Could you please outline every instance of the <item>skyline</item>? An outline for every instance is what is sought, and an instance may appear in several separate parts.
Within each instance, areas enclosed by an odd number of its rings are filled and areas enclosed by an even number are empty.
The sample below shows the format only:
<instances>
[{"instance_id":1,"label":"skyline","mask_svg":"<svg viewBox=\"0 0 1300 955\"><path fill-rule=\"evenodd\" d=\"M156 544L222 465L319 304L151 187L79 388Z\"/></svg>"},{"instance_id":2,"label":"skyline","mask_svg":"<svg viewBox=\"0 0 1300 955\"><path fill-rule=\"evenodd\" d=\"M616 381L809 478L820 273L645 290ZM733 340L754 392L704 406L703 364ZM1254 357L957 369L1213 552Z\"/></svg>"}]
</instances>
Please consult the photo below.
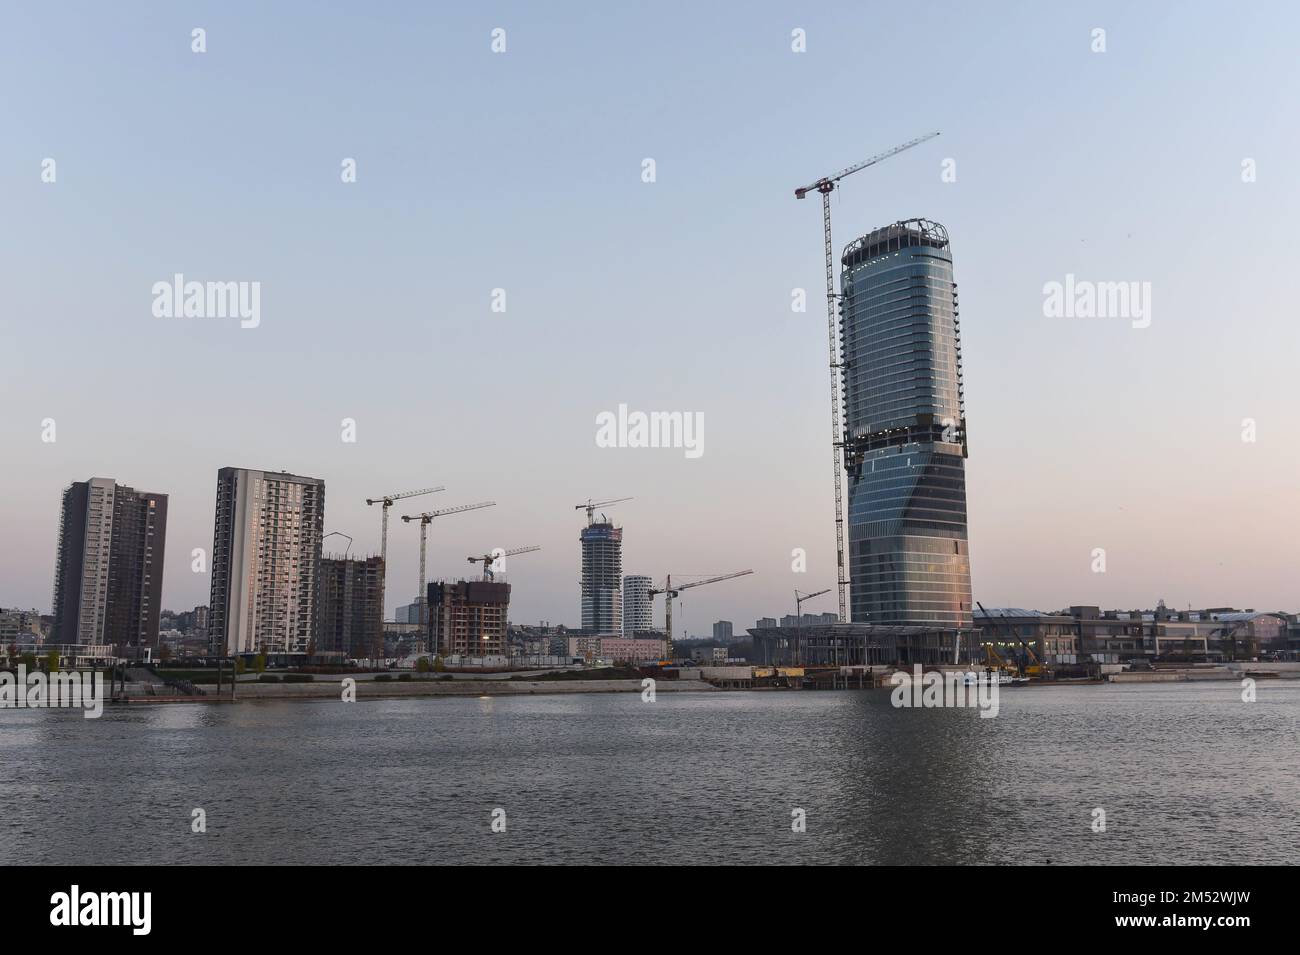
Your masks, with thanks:
<instances>
[{"instance_id":1,"label":"skyline","mask_svg":"<svg viewBox=\"0 0 1300 955\"><path fill-rule=\"evenodd\" d=\"M898 219L921 215L946 224L958 264L971 453L967 473L973 593L985 606L1237 606L1279 610L1300 607L1286 545L1300 529L1294 486L1300 455L1289 414L1288 357L1300 340L1278 267L1296 205L1285 168L1300 136L1275 114L1300 88L1288 60L1285 7L1213 19L1204 5L1165 10L1018 11L1018 18L951 5L936 20L887 8L807 13L760 5L735 22L721 12L584 11L584 22L515 7L488 17L449 11L231 11L73 8L17 10L1 42L0 75L15 89L40 76L45 97L0 104L10 141L0 161L0 190L17 228L0 240L7 273L0 436L7 453L0 513L0 603L46 609L51 598L60 493L69 483L103 476L170 496L163 606L179 610L208 602L209 576L189 572L191 548L211 549L216 470L228 466L308 474L326 481L325 529L353 536L353 554L379 551L379 516L363 499L401 488L445 483L438 507L492 498L500 506L441 525L430 543L429 578L473 575L465 556L528 541L544 552L511 572L513 621L578 622L580 500L634 495L614 520L625 529L624 573L682 578L754 566L754 576L683 596L673 615L688 628L792 612L792 591L834 586L835 557L826 443L825 347L818 215L792 188L932 127L943 136L850 181L834 199L835 249ZM150 287L178 273L203 281L261 281L260 326L153 317ZM1152 323L1045 317L1043 287L1067 279L1151 282ZM620 408L704 414L705 453L596 446L597 416ZM944 80L844 104L865 60L887 63L923 40ZM416 596L418 532L394 507L386 612ZM489 30L509 29L508 53L490 54ZM189 52L189 29L208 29L208 53ZM1089 52L1092 27L1107 28L1108 52ZM358 182L338 181L343 158L357 157ZM788 49L792 28L808 30L808 53ZM790 573L793 547L807 549L808 573ZM40 182L42 158L58 159L57 183ZM357 444L339 441L341 419L357 420ZM1106 547L1108 572L1091 572L1093 547ZM642 158L656 158L657 182L641 182ZM41 443L42 419L57 420L58 441ZM1245 157L1258 160L1258 181L1240 181ZM508 291L507 312L489 310L494 288ZM807 312L789 310L795 288L807 290ZM1258 422L1258 441L1241 441L1244 418ZM940 179L950 157L958 180Z\"/></svg>"}]
</instances>

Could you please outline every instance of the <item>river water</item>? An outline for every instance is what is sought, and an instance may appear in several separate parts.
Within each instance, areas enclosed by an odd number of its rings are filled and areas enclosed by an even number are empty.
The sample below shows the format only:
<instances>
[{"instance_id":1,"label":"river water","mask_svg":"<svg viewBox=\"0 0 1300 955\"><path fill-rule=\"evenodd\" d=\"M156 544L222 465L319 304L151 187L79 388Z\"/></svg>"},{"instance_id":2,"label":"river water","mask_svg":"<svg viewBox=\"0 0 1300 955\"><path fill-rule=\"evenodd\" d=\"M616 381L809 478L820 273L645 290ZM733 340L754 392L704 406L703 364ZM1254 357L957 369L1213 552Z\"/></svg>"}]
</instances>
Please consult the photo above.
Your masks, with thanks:
<instances>
[{"instance_id":1,"label":"river water","mask_svg":"<svg viewBox=\"0 0 1300 955\"><path fill-rule=\"evenodd\" d=\"M662 693L650 704L635 693L375 701L160 705L108 708L98 721L67 711L0 710L0 863L741 863L971 864L986 863L1295 863L1300 842L1300 682L1260 682L1257 702L1243 703L1237 683L1032 687L1004 690L996 719L968 709L894 709L885 690ZM194 809L204 810L207 833L191 832ZM492 832L493 812L504 810L505 832ZM791 831L797 810L803 810L806 832ZM1105 832L1093 831L1097 808L1105 811Z\"/></svg>"}]
</instances>

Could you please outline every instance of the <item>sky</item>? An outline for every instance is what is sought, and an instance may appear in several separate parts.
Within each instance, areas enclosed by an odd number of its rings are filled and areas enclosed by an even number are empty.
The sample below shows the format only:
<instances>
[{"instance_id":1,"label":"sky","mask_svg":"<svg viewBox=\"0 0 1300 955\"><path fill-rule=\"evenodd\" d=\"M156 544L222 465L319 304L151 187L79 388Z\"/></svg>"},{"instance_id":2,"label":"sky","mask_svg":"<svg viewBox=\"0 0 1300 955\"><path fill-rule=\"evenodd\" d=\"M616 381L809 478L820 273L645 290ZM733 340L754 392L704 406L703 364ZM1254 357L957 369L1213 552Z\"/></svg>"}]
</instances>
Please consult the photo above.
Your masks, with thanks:
<instances>
[{"instance_id":1,"label":"sky","mask_svg":"<svg viewBox=\"0 0 1300 955\"><path fill-rule=\"evenodd\" d=\"M680 580L753 568L753 575L686 592L674 612L679 635L793 612L793 593L835 586L828 371L820 206L793 189L933 129L942 136L848 178L832 200L836 249L880 224L922 215L947 226L959 290L970 454L967 470L974 597L987 606L1224 606L1300 610L1293 544L1300 534L1295 295L1299 75L1293 53L1300 11L1292 4L781 3L499 4L5 3L0 10L0 357L0 605L49 609L61 489L96 475L170 496L163 604L177 610L208 602L209 575L191 570L193 548L211 549L216 470L223 466L292 471L326 480L326 529L354 537L353 553L379 551L379 515L366 496L442 484L418 509L494 500L497 506L439 520L430 539L429 577L469 573L465 557L498 547L542 546L509 562L513 621L579 624L579 501L633 496L608 511L625 528L624 571ZM152 287L179 272L191 280L260 282L260 321L154 316ZM703 450L596 446L596 417L619 408L703 415ZM1150 321L1046 315L1044 285L1066 279L1150 283ZM388 609L414 598L419 567L416 524L390 527ZM833 594L805 604L806 613L835 610ZM806 573L791 571L795 548L807 551ZM807 290L807 311L792 310L794 289ZM206 52L193 52L193 29L205 30Z\"/></svg>"}]
</instances>

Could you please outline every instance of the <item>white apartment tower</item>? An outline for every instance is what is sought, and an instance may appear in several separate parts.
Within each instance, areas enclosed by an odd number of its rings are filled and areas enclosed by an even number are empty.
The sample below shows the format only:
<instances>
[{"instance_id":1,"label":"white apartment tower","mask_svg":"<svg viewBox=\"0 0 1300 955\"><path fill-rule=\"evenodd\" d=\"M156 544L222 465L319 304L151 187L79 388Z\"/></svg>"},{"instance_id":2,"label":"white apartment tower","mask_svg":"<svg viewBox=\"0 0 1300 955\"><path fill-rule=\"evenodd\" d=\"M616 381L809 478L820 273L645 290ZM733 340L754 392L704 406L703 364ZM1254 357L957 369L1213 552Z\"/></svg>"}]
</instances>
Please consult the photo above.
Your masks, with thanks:
<instances>
[{"instance_id":1,"label":"white apartment tower","mask_svg":"<svg viewBox=\"0 0 1300 955\"><path fill-rule=\"evenodd\" d=\"M319 596L318 574L323 531L324 481L292 474L226 467L218 472L212 568L209 637L212 652L237 654L265 650L275 653L305 653L315 630Z\"/></svg>"},{"instance_id":2,"label":"white apartment tower","mask_svg":"<svg viewBox=\"0 0 1300 955\"><path fill-rule=\"evenodd\" d=\"M623 636L631 637L637 633L644 633L653 631L652 601L649 592L652 585L650 577L639 575L625 575L623 579L622 598L623 620Z\"/></svg>"}]
</instances>

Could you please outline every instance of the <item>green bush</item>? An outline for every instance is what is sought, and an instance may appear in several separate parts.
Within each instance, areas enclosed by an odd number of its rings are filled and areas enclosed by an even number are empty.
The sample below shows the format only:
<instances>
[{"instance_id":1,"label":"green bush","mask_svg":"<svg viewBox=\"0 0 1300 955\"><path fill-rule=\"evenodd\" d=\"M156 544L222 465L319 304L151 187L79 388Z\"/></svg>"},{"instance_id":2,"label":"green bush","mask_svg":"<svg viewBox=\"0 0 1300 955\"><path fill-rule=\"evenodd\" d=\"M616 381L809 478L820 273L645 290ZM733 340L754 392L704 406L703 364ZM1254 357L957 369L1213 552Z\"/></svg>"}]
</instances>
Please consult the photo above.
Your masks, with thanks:
<instances>
[{"instance_id":1,"label":"green bush","mask_svg":"<svg viewBox=\"0 0 1300 955\"><path fill-rule=\"evenodd\" d=\"M278 675L270 674L262 674L258 676L258 683L276 683L280 682L280 678Z\"/></svg>"},{"instance_id":2,"label":"green bush","mask_svg":"<svg viewBox=\"0 0 1300 955\"><path fill-rule=\"evenodd\" d=\"M378 682L379 681L389 681L393 678L387 674L377 674L373 679Z\"/></svg>"},{"instance_id":3,"label":"green bush","mask_svg":"<svg viewBox=\"0 0 1300 955\"><path fill-rule=\"evenodd\" d=\"M397 676L397 681L409 681L412 679L412 675L409 673L402 673Z\"/></svg>"}]
</instances>

